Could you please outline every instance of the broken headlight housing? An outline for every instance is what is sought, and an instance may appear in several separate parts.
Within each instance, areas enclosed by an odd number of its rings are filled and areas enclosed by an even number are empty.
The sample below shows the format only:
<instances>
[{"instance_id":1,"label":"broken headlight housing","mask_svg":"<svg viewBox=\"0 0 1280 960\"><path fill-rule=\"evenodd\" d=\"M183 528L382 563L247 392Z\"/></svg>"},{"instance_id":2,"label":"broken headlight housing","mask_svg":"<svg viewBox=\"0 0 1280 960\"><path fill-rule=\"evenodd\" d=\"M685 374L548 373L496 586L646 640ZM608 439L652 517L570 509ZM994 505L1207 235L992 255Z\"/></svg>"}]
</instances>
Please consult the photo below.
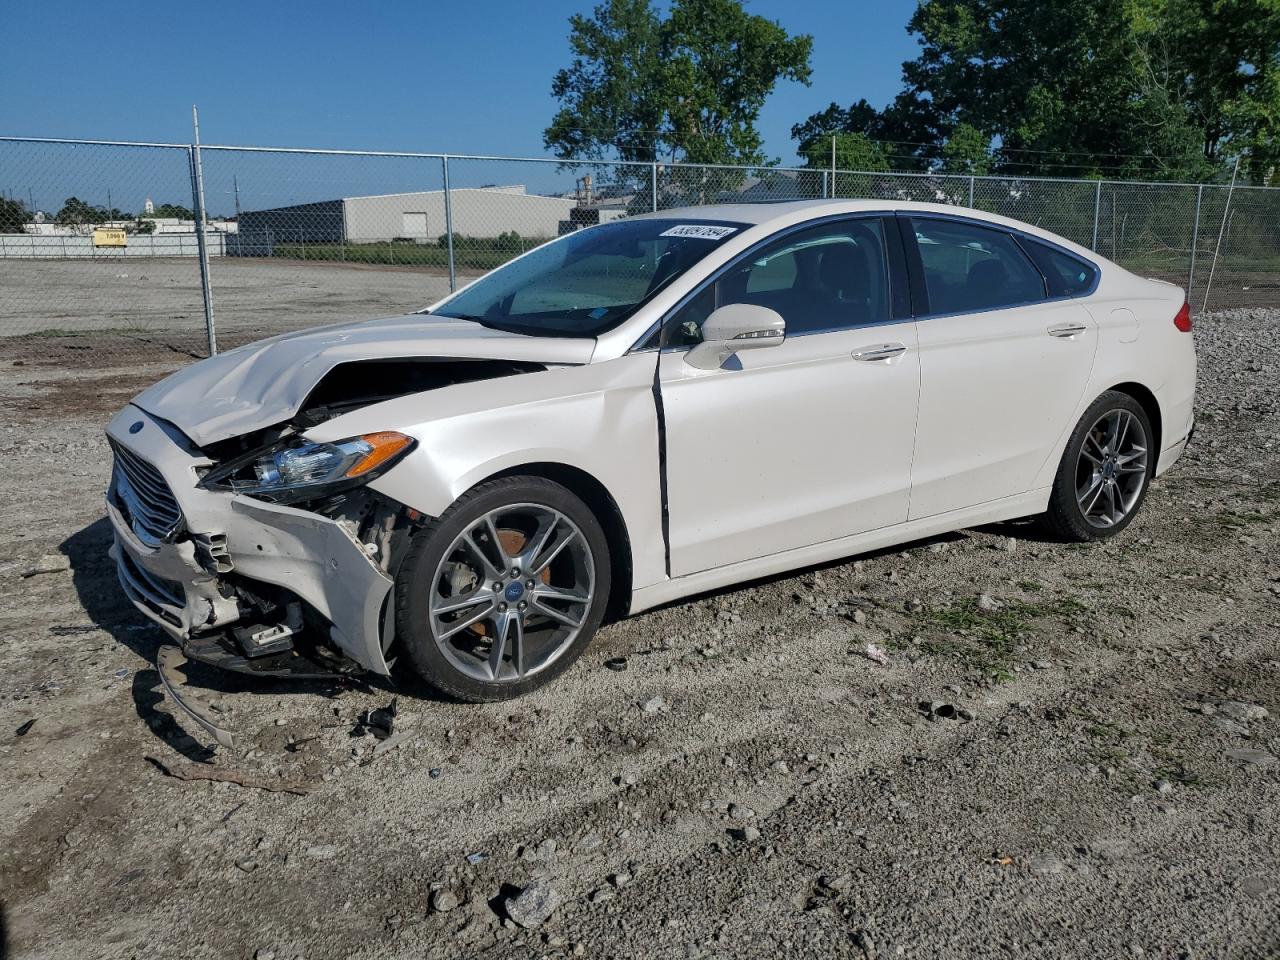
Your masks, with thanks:
<instances>
[{"instance_id":1,"label":"broken headlight housing","mask_svg":"<svg viewBox=\"0 0 1280 960\"><path fill-rule=\"evenodd\" d=\"M332 494L366 483L383 473L406 455L416 444L412 437L388 431L367 434L336 442L314 442L297 435L247 454L214 468L204 475L199 484L203 488L245 494L278 503L294 502Z\"/></svg>"}]
</instances>

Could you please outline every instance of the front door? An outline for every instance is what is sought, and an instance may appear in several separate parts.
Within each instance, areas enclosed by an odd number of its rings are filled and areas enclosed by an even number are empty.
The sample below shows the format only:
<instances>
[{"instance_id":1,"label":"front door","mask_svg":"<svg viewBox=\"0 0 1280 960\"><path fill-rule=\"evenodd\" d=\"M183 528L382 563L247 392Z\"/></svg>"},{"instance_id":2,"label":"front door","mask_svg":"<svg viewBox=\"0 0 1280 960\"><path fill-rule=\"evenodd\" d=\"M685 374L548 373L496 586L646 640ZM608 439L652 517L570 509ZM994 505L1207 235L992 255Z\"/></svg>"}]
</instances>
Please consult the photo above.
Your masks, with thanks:
<instances>
[{"instance_id":1,"label":"front door","mask_svg":"<svg viewBox=\"0 0 1280 960\"><path fill-rule=\"evenodd\" d=\"M773 554L906 521L919 379L915 324L892 306L884 227L879 217L842 219L790 233L748 253L674 315L658 368L666 438L666 489L672 576L679 576ZM683 347L698 339L699 324L717 307L742 301L776 309L787 323L784 343L742 352L711 372L685 364Z\"/></svg>"}]
</instances>

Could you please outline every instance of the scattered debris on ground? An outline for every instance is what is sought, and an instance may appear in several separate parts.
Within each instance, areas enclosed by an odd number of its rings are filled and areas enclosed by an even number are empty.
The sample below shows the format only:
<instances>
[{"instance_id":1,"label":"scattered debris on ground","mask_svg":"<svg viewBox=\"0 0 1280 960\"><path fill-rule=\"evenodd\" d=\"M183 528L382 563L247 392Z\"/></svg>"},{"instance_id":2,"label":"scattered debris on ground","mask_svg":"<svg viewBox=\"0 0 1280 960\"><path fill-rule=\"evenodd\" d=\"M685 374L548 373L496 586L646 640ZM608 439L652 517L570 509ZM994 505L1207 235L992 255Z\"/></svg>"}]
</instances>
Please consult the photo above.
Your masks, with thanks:
<instances>
[{"instance_id":1,"label":"scattered debris on ground","mask_svg":"<svg viewBox=\"0 0 1280 960\"><path fill-rule=\"evenodd\" d=\"M273 792L279 792L305 796L313 791L314 787L309 784L272 780L268 778L239 771L196 764L180 764L165 762L153 756L146 756L146 760L167 776L186 781L209 781L226 783L248 788Z\"/></svg>"}]
</instances>

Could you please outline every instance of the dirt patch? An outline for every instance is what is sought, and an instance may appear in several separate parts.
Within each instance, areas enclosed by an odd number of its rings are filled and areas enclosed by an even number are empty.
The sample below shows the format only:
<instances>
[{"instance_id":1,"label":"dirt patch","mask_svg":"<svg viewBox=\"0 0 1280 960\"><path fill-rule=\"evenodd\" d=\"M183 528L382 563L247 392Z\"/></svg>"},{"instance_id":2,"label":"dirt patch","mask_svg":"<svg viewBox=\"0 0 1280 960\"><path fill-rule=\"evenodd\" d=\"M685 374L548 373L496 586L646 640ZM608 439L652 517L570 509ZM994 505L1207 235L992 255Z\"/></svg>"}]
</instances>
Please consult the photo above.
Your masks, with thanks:
<instances>
[{"instance_id":1,"label":"dirt patch","mask_svg":"<svg viewBox=\"0 0 1280 960\"><path fill-rule=\"evenodd\" d=\"M61 371L91 371L119 367L126 357L130 365L143 366L159 363L177 363L201 358L207 353L197 341L181 336L150 335L142 331L97 331L89 332L54 331L0 338L0 367L35 367Z\"/></svg>"},{"instance_id":2,"label":"dirt patch","mask_svg":"<svg viewBox=\"0 0 1280 960\"><path fill-rule=\"evenodd\" d=\"M15 385L17 396L0 394L0 405L14 421L27 422L53 419L57 420L69 416L99 415L106 411L115 411L127 404L132 398L156 380L154 374L142 375L117 375L69 379L21 381Z\"/></svg>"}]
</instances>

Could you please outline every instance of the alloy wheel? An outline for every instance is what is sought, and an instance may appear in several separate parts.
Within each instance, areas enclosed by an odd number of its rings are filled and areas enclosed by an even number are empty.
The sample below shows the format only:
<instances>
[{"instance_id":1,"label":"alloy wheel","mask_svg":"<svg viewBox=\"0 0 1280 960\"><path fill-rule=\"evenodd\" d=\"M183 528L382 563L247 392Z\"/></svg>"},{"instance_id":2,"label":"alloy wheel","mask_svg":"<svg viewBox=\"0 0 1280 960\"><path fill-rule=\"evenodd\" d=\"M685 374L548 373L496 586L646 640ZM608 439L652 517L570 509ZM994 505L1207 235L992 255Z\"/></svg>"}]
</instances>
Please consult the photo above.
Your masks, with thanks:
<instances>
[{"instance_id":1,"label":"alloy wheel","mask_svg":"<svg viewBox=\"0 0 1280 960\"><path fill-rule=\"evenodd\" d=\"M1083 517L1091 526L1104 529L1120 523L1135 507L1142 493L1148 472L1148 452L1146 431L1138 417L1126 409L1114 409L1101 415L1085 434L1076 466L1076 499Z\"/></svg>"},{"instance_id":2,"label":"alloy wheel","mask_svg":"<svg viewBox=\"0 0 1280 960\"><path fill-rule=\"evenodd\" d=\"M488 683L513 683L546 669L573 645L587 619L592 604L594 587L594 561L588 541L576 524L562 512L536 503L520 503L493 509L468 525L445 551L433 578L429 603L430 628L437 647L452 665L471 678Z\"/></svg>"}]
</instances>

